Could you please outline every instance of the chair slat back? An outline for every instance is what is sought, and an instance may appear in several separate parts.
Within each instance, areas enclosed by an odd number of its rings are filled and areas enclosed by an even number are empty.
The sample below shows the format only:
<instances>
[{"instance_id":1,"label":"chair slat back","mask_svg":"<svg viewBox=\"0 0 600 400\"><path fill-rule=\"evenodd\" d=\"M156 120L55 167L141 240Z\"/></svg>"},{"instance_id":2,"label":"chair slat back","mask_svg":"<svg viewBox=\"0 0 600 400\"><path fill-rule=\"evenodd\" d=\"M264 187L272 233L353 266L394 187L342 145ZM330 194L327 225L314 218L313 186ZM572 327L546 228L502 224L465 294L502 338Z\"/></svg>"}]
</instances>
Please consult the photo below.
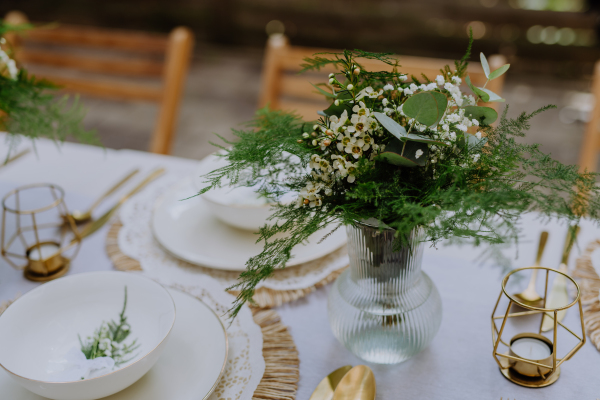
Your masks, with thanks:
<instances>
[{"instance_id":1,"label":"chair slat back","mask_svg":"<svg viewBox=\"0 0 600 400\"><path fill-rule=\"evenodd\" d=\"M151 139L150 151L168 155L172 148L179 105L193 47L193 34L185 27L177 27L168 35L65 25L40 25L20 35L8 37L15 50L15 59L28 67L43 68L35 75L49 80L63 87L65 91L118 100L135 100L157 102L159 106L156 128ZM10 12L4 20L14 25L28 22L27 17L19 12Z\"/></svg>"},{"instance_id":2,"label":"chair slat back","mask_svg":"<svg viewBox=\"0 0 600 400\"><path fill-rule=\"evenodd\" d=\"M288 39L281 35L273 35L268 39L263 68L261 93L259 99L259 108L268 105L273 109L281 109L295 112L306 119L313 120L318 118L316 112L325 108L330 104L318 93L310 83L315 83L327 82L327 74L338 71L332 66L327 66L316 72L309 72L302 75L298 75L305 58L320 52L330 52L334 50L290 46ZM421 73L433 80L445 65L453 65L454 61L450 60L403 56L398 56L402 72L421 78ZM480 63L469 63L467 72L473 83L478 86L483 86L487 80ZM360 62L366 69L374 71L391 71L393 67L377 60L361 59ZM488 83L486 87L497 94L501 94L504 81L504 75ZM495 69L507 63L505 57L500 55L492 55L488 60L491 70ZM497 103L485 104L497 108Z\"/></svg>"}]
</instances>

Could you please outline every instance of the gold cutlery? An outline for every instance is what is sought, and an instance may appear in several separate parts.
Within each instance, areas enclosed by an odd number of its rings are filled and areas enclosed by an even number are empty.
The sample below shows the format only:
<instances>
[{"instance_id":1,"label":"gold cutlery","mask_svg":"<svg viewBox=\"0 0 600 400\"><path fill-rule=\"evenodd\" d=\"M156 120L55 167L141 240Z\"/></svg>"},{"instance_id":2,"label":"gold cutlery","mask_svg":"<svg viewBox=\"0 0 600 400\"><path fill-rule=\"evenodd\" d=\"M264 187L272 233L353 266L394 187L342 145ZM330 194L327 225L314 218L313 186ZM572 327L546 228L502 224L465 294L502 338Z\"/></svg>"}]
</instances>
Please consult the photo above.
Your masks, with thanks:
<instances>
[{"instance_id":1,"label":"gold cutlery","mask_svg":"<svg viewBox=\"0 0 600 400\"><path fill-rule=\"evenodd\" d=\"M567 290L567 278L560 274L556 274L551 290L546 301L545 308L556 308L569 304L569 296ZM565 241L561 263L559 269L560 272L567 273L568 269L567 264L570 252L579 232L580 227L576 225L569 228ZM548 312L543 316L541 331L546 332L552 330L554 327L553 317ZM558 322L561 322L564 318L566 314L566 310L562 310L557 313Z\"/></svg>"},{"instance_id":2,"label":"gold cutlery","mask_svg":"<svg viewBox=\"0 0 600 400\"><path fill-rule=\"evenodd\" d=\"M4 162L0 166L5 166L10 163L16 160L29 153L32 150L29 148L27 148L23 150L11 157L6 158Z\"/></svg>"},{"instance_id":3,"label":"gold cutlery","mask_svg":"<svg viewBox=\"0 0 600 400\"><path fill-rule=\"evenodd\" d=\"M528 287L522 292L514 295L518 300L527 305L533 306L540 305L542 301L542 297L538 294L535 288L538 270L533 268L531 276ZM539 267L544 250L548 237L548 231L543 231L540 236L537 255L534 266Z\"/></svg>"},{"instance_id":4,"label":"gold cutlery","mask_svg":"<svg viewBox=\"0 0 600 400\"><path fill-rule=\"evenodd\" d=\"M324 378L317 386L309 399L310 400L332 400L333 398L334 392L342 378L352 369L352 365L346 365L334 371Z\"/></svg>"},{"instance_id":5,"label":"gold cutlery","mask_svg":"<svg viewBox=\"0 0 600 400\"><path fill-rule=\"evenodd\" d=\"M87 225L80 231L79 238L82 239L90 235L95 232L108 222L122 204L148 184L157 178L165 172L165 168L159 168L151 173L133 189L119 200L114 206L98 219L93 221L88 225Z\"/></svg>"},{"instance_id":6,"label":"gold cutlery","mask_svg":"<svg viewBox=\"0 0 600 400\"><path fill-rule=\"evenodd\" d=\"M92 213L94 209L104 201L104 200L115 192L124 184L135 175L139 172L139 169L135 169L126 176L121 180L114 185L107 191L103 194L91 205L87 211L73 211L71 215L76 224L78 224L89 221L92 217Z\"/></svg>"},{"instance_id":7,"label":"gold cutlery","mask_svg":"<svg viewBox=\"0 0 600 400\"><path fill-rule=\"evenodd\" d=\"M339 383L333 395L333 400L374 400L376 396L376 383L374 375L371 369L367 366L363 365L359 365L351 369L342 379Z\"/></svg>"}]
</instances>

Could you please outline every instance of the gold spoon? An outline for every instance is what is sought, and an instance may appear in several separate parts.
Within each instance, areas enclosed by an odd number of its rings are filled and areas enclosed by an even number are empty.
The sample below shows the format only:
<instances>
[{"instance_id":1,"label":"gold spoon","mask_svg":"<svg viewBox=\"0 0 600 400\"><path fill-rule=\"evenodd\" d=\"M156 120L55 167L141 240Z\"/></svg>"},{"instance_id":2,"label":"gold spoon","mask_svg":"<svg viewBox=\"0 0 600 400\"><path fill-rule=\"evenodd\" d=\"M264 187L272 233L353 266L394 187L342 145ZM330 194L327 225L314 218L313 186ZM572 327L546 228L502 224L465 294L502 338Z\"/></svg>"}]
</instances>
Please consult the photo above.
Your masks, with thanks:
<instances>
[{"instance_id":1,"label":"gold spoon","mask_svg":"<svg viewBox=\"0 0 600 400\"><path fill-rule=\"evenodd\" d=\"M72 212L72 217L75 223L78 224L89 221L92 217L92 213L95 208L102 203L105 199L111 195L116 191L125 183L140 171L136 168L121 180L114 185L107 191L102 195L91 205L87 211L80 211L76 210Z\"/></svg>"},{"instance_id":2,"label":"gold spoon","mask_svg":"<svg viewBox=\"0 0 600 400\"><path fill-rule=\"evenodd\" d=\"M333 400L374 400L376 396L376 383L374 375L371 369L367 366L363 365L359 365L351 369L342 379L339 383L333 395Z\"/></svg>"},{"instance_id":3,"label":"gold spoon","mask_svg":"<svg viewBox=\"0 0 600 400\"><path fill-rule=\"evenodd\" d=\"M334 371L324 378L317 386L309 399L310 400L332 400L333 398L334 392L342 378L352 369L352 365L346 365Z\"/></svg>"},{"instance_id":4,"label":"gold spoon","mask_svg":"<svg viewBox=\"0 0 600 400\"><path fill-rule=\"evenodd\" d=\"M550 309L564 306L569 303L569 297L567 289L567 278L557 273L546 302L545 307ZM569 228L566 239L560 266L558 270L566 274L568 271L567 264L570 252L579 232L580 228L579 226L573 226ZM554 317L550 312L543 315L541 331L546 332L554 329ZM557 312L557 317L558 323L562 321L566 315L567 310L562 310Z\"/></svg>"},{"instance_id":5,"label":"gold spoon","mask_svg":"<svg viewBox=\"0 0 600 400\"><path fill-rule=\"evenodd\" d=\"M527 305L531 306L535 306L541 304L542 298L537 292L535 287L538 270L533 268L530 281L528 286L523 292L515 294L514 295L518 300ZM549 235L547 231L543 231L540 236L537 255L534 266L539 267L545 246Z\"/></svg>"}]
</instances>

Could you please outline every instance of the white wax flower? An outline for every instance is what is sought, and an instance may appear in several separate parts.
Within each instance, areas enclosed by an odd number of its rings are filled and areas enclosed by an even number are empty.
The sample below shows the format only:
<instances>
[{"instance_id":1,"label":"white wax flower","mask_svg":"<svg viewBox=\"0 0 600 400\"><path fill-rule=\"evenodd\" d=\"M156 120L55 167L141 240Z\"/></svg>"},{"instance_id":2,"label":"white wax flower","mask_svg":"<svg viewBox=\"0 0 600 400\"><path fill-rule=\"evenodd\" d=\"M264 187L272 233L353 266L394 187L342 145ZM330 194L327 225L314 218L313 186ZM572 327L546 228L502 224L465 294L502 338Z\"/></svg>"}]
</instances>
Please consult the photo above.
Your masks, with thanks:
<instances>
[{"instance_id":1,"label":"white wax flower","mask_svg":"<svg viewBox=\"0 0 600 400\"><path fill-rule=\"evenodd\" d=\"M113 359L109 357L101 357L89 360L85 356L83 352L78 347L73 347L60 359L50 361L47 370L49 376L49 380L55 382L68 382L86 379L103 375L112 371L114 367L115 363Z\"/></svg>"}]
</instances>

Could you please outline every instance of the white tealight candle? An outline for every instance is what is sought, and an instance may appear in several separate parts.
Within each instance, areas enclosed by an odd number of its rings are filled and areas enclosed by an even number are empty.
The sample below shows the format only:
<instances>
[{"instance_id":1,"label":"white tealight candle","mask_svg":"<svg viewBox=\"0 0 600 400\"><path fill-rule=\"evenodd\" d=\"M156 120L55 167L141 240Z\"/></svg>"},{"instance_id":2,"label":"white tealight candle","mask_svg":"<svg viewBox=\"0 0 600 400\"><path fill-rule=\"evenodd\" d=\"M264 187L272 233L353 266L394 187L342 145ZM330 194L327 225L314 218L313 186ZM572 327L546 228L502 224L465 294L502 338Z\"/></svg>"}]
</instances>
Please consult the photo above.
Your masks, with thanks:
<instances>
[{"instance_id":1,"label":"white tealight candle","mask_svg":"<svg viewBox=\"0 0 600 400\"><path fill-rule=\"evenodd\" d=\"M47 260L58 253L60 252L60 248L57 244L51 243L46 243L35 247L30 251L28 257L30 260L39 261L39 260L43 261Z\"/></svg>"},{"instance_id":2,"label":"white tealight candle","mask_svg":"<svg viewBox=\"0 0 600 400\"><path fill-rule=\"evenodd\" d=\"M525 359L532 360L542 360L546 359L551 356L552 352L548 344L541 340L534 338L528 338L526 337L515 340L511 345L511 349L514 354Z\"/></svg>"}]
</instances>

